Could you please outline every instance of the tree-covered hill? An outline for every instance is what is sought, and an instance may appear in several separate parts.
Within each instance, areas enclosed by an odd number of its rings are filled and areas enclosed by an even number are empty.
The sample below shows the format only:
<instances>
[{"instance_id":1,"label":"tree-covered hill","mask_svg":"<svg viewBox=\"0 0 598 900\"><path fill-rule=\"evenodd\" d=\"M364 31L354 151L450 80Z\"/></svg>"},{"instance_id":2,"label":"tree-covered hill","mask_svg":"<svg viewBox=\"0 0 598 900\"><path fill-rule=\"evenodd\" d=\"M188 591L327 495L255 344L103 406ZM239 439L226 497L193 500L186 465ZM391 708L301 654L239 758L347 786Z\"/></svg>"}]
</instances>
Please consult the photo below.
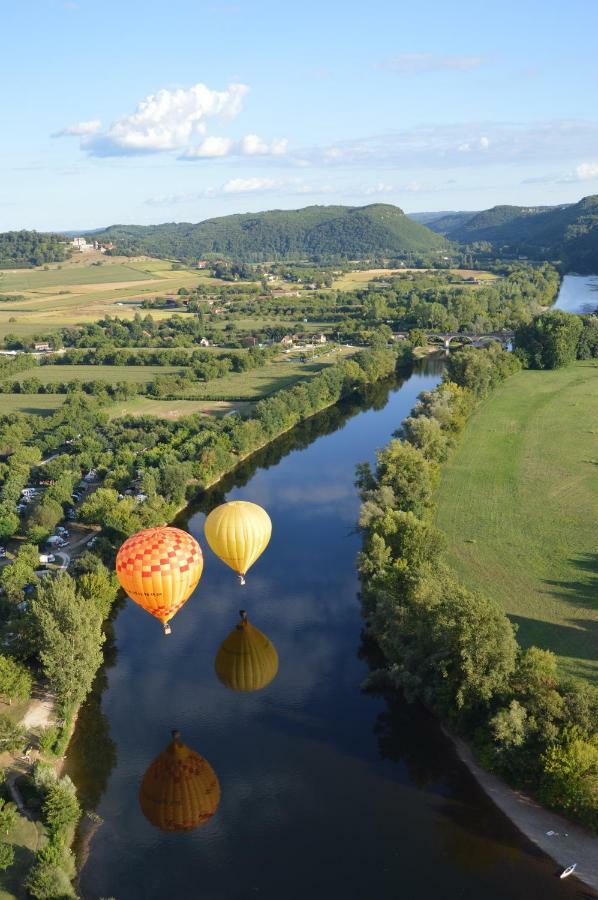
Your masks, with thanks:
<instances>
[{"instance_id":1,"label":"tree-covered hill","mask_svg":"<svg viewBox=\"0 0 598 900\"><path fill-rule=\"evenodd\" d=\"M22 230L0 233L0 268L16 268L37 266L52 262L59 262L65 260L70 252L64 236L53 234Z\"/></svg>"},{"instance_id":2,"label":"tree-covered hill","mask_svg":"<svg viewBox=\"0 0 598 900\"><path fill-rule=\"evenodd\" d=\"M433 212L413 213L409 214L412 219L420 224L425 225L433 231L439 234L446 235L463 225L479 213L472 211L442 211L440 212Z\"/></svg>"},{"instance_id":3,"label":"tree-covered hill","mask_svg":"<svg viewBox=\"0 0 598 900\"><path fill-rule=\"evenodd\" d=\"M472 215L444 232L450 240L468 244L489 242L497 253L508 252L526 255L544 259L560 260L564 269L585 272L598 272L598 194L584 198L577 203L550 207L532 207L500 206ZM437 229L440 220L435 220L430 227Z\"/></svg>"},{"instance_id":4,"label":"tree-covered hill","mask_svg":"<svg viewBox=\"0 0 598 900\"><path fill-rule=\"evenodd\" d=\"M98 240L113 242L118 253L141 253L161 257L173 257L187 260L210 255L219 255L249 262L289 259L363 258L367 256L406 256L410 254L432 254L448 247L444 238L412 220L397 207L385 204L375 204L362 207L314 206L292 211L281 210L233 215L206 220L197 224L185 223L170 223L153 226L137 226L115 225L95 235Z\"/></svg>"}]
</instances>

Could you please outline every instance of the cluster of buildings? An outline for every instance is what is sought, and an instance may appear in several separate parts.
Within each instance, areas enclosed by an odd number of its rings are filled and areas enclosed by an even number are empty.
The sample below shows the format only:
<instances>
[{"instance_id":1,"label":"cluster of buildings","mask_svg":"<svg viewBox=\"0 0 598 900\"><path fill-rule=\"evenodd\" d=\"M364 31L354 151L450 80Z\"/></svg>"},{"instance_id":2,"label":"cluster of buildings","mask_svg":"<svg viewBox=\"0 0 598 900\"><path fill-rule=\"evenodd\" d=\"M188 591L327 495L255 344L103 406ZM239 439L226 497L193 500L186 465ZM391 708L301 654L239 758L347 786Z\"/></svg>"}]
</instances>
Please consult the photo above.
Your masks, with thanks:
<instances>
[{"instance_id":1,"label":"cluster of buildings","mask_svg":"<svg viewBox=\"0 0 598 900\"><path fill-rule=\"evenodd\" d=\"M76 237L72 239L71 244L74 248L81 252L100 251L98 252L105 253L112 250L114 246L112 242L109 242L105 244L101 244L97 241L93 240L88 242L85 237Z\"/></svg>"}]
</instances>

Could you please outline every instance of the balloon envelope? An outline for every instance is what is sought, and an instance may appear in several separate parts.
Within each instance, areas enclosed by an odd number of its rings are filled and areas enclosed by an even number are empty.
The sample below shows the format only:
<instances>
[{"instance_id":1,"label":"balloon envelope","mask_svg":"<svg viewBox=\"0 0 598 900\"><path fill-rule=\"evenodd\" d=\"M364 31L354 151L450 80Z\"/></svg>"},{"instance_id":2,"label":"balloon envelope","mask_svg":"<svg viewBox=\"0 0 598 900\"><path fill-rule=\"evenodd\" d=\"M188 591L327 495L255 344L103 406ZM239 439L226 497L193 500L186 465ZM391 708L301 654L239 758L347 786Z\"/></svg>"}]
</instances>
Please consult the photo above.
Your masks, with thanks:
<instances>
[{"instance_id":1,"label":"balloon envelope","mask_svg":"<svg viewBox=\"0 0 598 900\"><path fill-rule=\"evenodd\" d=\"M181 741L179 732L173 730L173 739L163 752L156 757L145 772L140 786L139 801L143 813L150 823L165 831L171 832L190 831L206 823L214 814L219 806L221 791L218 779L211 765L201 756Z\"/></svg>"},{"instance_id":2,"label":"balloon envelope","mask_svg":"<svg viewBox=\"0 0 598 900\"><path fill-rule=\"evenodd\" d=\"M215 658L215 670L218 678L225 686L233 690L247 692L260 690L269 684L276 676L278 669L278 655L274 646L267 636L249 622L244 611L241 611L241 621L222 643Z\"/></svg>"},{"instance_id":3,"label":"balloon envelope","mask_svg":"<svg viewBox=\"0 0 598 900\"><path fill-rule=\"evenodd\" d=\"M116 574L121 585L132 599L164 624L170 620L187 600L199 582L203 568L203 558L200 546L192 536L179 529L165 526L143 530L127 539L119 549L116 559Z\"/></svg>"},{"instance_id":4,"label":"balloon envelope","mask_svg":"<svg viewBox=\"0 0 598 900\"><path fill-rule=\"evenodd\" d=\"M206 518L204 529L208 544L217 556L242 577L265 549L269 542L272 530L272 524L267 512L262 507L247 501L232 501L216 507Z\"/></svg>"}]
</instances>

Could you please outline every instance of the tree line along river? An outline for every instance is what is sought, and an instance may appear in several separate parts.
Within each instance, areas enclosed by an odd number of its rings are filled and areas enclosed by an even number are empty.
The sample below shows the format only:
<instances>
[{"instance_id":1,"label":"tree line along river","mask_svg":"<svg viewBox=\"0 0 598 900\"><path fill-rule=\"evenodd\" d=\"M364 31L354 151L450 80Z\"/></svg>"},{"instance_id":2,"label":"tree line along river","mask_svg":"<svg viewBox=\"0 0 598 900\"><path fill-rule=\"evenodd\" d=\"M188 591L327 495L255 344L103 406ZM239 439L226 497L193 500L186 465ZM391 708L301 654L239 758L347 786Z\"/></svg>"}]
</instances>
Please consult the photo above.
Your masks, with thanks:
<instances>
[{"instance_id":1,"label":"tree line along river","mask_svg":"<svg viewBox=\"0 0 598 900\"><path fill-rule=\"evenodd\" d=\"M128 601L114 621L112 643L94 693L81 711L65 769L77 785L84 808L96 810L103 820L86 849L79 887L82 897L151 900L200 897L204 900L335 898L374 900L397 898L492 900L592 896L577 881L559 882L555 866L529 843L484 795L432 718L399 698L363 692L362 684L375 658L363 638L355 561L361 542L355 527L360 504L354 484L355 464L373 458L412 408L419 393L436 385L442 376L443 360L433 357L416 366L410 376L374 386L358 401L346 401L310 419L253 457L180 516L177 523L199 539L205 558L204 574L196 592L173 621L173 634L166 639L157 623ZM223 794L217 814L197 832L162 834L144 819L138 804L139 781L151 760L167 745L173 727L215 767ZM225 498L256 501L267 509L274 523L271 544L250 573L244 589L211 552L203 537L204 514ZM281 664L276 679L259 693L229 692L214 676L214 658L221 642L236 624L241 606L276 646Z\"/></svg>"}]
</instances>

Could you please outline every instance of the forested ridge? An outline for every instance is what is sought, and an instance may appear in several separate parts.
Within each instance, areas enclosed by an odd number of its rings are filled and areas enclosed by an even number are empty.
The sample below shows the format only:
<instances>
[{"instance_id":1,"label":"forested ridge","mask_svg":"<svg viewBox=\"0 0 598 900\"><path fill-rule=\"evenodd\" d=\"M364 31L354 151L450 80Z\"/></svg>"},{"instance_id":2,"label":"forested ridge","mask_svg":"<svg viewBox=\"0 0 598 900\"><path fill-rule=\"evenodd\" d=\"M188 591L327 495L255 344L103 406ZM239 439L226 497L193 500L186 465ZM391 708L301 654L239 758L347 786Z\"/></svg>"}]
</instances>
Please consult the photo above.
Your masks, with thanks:
<instances>
[{"instance_id":1,"label":"forested ridge","mask_svg":"<svg viewBox=\"0 0 598 900\"><path fill-rule=\"evenodd\" d=\"M226 256L242 261L258 262L267 260L307 258L364 258L374 254L391 256L438 251L448 246L445 239L407 217L399 207L385 204L374 204L365 207L315 206L290 211L278 210L256 213L239 214L210 219L197 223L169 223L152 226L115 225L96 235L98 240L114 242L119 253L145 253L149 255L191 259L207 255Z\"/></svg>"},{"instance_id":2,"label":"forested ridge","mask_svg":"<svg viewBox=\"0 0 598 900\"><path fill-rule=\"evenodd\" d=\"M546 206L524 207L501 205L476 213L448 213L444 216L428 220L430 229L446 236L449 240L469 245L476 244L489 244L495 253L506 252L561 262L562 271L596 272L598 265L598 195L591 195L574 204L567 204L551 207Z\"/></svg>"}]
</instances>

